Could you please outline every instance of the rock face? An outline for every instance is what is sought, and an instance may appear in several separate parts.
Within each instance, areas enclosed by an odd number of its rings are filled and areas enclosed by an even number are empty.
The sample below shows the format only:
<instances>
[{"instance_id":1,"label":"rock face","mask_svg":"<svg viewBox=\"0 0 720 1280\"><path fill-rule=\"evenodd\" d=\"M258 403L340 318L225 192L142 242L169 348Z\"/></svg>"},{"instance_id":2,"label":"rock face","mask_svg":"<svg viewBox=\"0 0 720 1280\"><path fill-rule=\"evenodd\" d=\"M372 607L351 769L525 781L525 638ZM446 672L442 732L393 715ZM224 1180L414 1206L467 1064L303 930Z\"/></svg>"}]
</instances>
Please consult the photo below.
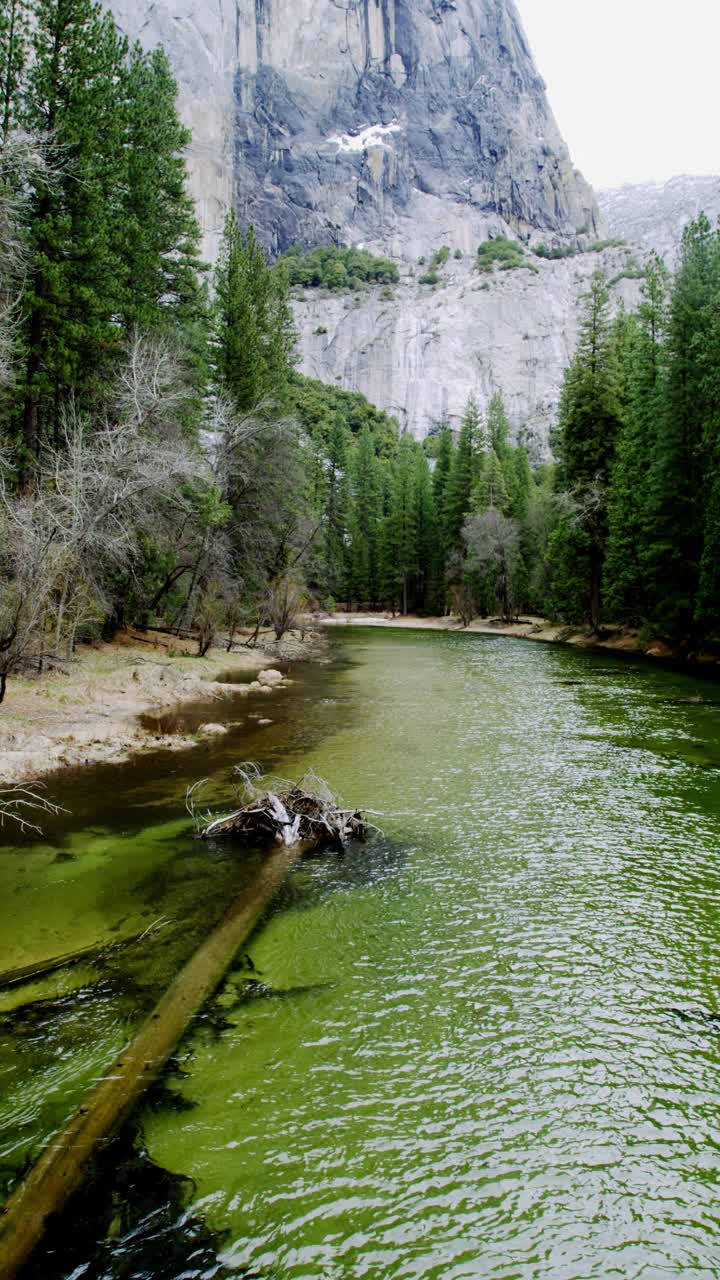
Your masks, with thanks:
<instances>
[{"instance_id":1,"label":"rock face","mask_svg":"<svg viewBox=\"0 0 720 1280\"><path fill-rule=\"evenodd\" d=\"M553 118L513 0L190 0L182 7L174 0L111 0L121 29L147 46L162 43L169 53L179 84L182 112L193 131L192 180L209 251L213 251L230 198L272 251L282 251L292 243L366 243L400 258L414 258L449 238L467 250L491 231L510 227L518 236L598 234L599 213L591 190L574 168Z\"/></svg>"},{"instance_id":2,"label":"rock face","mask_svg":"<svg viewBox=\"0 0 720 1280\"><path fill-rule=\"evenodd\" d=\"M597 196L611 235L622 237L662 256L670 268L676 265L684 227L704 211L715 226L720 218L720 176L693 176L681 175L662 183L634 184L603 191Z\"/></svg>"},{"instance_id":3,"label":"rock face","mask_svg":"<svg viewBox=\"0 0 720 1280\"><path fill-rule=\"evenodd\" d=\"M235 160L236 198L245 220L255 223L271 249L282 251L293 243L363 243L402 258L413 258L448 237L467 250L502 220L517 233L596 234L599 218L592 191L574 169L547 103L513 0L292 0L237 0L239 28L244 32L236 79L237 113Z\"/></svg>"},{"instance_id":4,"label":"rock face","mask_svg":"<svg viewBox=\"0 0 720 1280\"><path fill-rule=\"evenodd\" d=\"M442 272L440 285L434 289L417 281L422 269L407 270L394 290L374 289L360 295L324 294L310 289L295 303L303 372L347 389L362 391L371 401L395 415L403 427L422 439L436 421L446 420L457 428L469 397L473 394L484 411L493 393L501 390L516 438L522 435L536 461L548 458L548 434L555 419L564 372L574 352L577 336L578 299L588 286L593 271L601 267L613 283L611 295L631 308L638 300L639 282L625 276L632 255L624 249L609 249L601 253L585 253L559 262L529 258L530 267L479 276L472 260L451 258Z\"/></svg>"},{"instance_id":5,"label":"rock face","mask_svg":"<svg viewBox=\"0 0 720 1280\"><path fill-rule=\"evenodd\" d=\"M577 294L598 262L595 254L520 270L483 278L471 268L478 242L500 233L523 241L588 245L604 232L592 190L573 167L532 58L514 0L188 0L180 7L175 0L110 0L121 29L147 46L164 44L178 78L182 114L192 130L191 180L209 258L214 258L226 208L234 201L242 221L252 223L272 254L294 243L361 245L397 259L403 279L390 300L383 292L302 299L296 303L303 371L365 394L420 436L441 416L457 423L472 392L484 407L495 389L504 391L515 430L523 430L543 455L565 365L574 345ZM418 285L418 261L445 245L465 255L449 261L437 290Z\"/></svg>"}]
</instances>

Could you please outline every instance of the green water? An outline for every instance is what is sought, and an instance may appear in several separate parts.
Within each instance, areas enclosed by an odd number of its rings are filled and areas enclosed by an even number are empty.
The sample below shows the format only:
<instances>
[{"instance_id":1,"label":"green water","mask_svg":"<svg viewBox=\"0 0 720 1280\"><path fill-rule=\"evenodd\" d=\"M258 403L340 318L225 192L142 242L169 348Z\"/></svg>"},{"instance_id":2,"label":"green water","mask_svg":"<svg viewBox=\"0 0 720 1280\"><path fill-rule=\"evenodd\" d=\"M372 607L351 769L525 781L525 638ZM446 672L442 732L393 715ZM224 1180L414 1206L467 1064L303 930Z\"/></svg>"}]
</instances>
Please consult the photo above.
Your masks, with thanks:
<instances>
[{"instance_id":1,"label":"green water","mask_svg":"<svg viewBox=\"0 0 720 1280\"><path fill-rule=\"evenodd\" d=\"M328 856L300 868L250 948L255 975L235 974L217 1001L227 1025L198 1024L179 1055L189 1076L172 1086L193 1109L145 1108L140 1121L150 1157L164 1169L194 1179L176 1229L192 1214L212 1231L220 1264L185 1264L169 1277L235 1275L267 1280L464 1280L710 1279L720 1277L718 1124L720 1105L720 898L720 685L633 662L491 637L356 630L336 636L337 662L315 670L271 704L276 724L262 731L246 719L221 744L75 780L77 806L44 846L0 854L0 881L8 910L2 950L19 957L78 946L98 935L168 918L166 941L140 942L102 971L69 970L40 1030L0 1022L0 1079L6 1166L43 1139L110 1055L175 963L247 870L219 852L199 851L178 808L187 782L208 773L219 798L232 758L252 756L291 776L312 765L349 801L383 811L382 834L346 860ZM76 1265L66 1276L154 1275L160 1272ZM74 853L76 862L55 861L59 849Z\"/></svg>"}]
</instances>

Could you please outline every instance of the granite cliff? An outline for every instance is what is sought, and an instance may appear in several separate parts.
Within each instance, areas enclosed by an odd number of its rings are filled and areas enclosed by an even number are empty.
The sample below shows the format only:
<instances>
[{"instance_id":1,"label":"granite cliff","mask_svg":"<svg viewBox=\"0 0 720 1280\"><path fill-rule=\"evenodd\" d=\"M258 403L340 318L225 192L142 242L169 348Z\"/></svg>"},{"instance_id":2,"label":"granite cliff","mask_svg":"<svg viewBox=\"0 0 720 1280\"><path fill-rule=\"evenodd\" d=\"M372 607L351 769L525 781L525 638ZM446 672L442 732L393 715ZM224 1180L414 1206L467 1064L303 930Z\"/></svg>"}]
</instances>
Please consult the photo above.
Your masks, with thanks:
<instances>
[{"instance_id":1,"label":"granite cliff","mask_svg":"<svg viewBox=\"0 0 720 1280\"><path fill-rule=\"evenodd\" d=\"M478 242L502 234L531 246L542 242L588 248L604 231L594 194L573 166L552 114L513 0L185 0L156 0L146 8L139 0L112 0L119 26L146 45L164 44L179 82L182 114L193 131L191 178L209 257L213 257L226 208L233 201L243 222L252 222L271 253L278 254L293 243L361 245L397 259L402 278L391 299L375 290L356 298L314 297L296 302L304 370L367 394L419 435L442 413L457 420L471 391L484 403L497 386L506 394L515 428L526 428L542 451L567 357L574 345L576 296L597 260L595 253L481 280L470 266ZM445 245L464 254L444 272L443 285L434 292L417 285L417 261Z\"/></svg>"},{"instance_id":2,"label":"granite cliff","mask_svg":"<svg viewBox=\"0 0 720 1280\"><path fill-rule=\"evenodd\" d=\"M466 249L503 224L519 235L598 235L599 216L593 193L574 168L553 117L513 0L185 0L156 0L147 7L138 0L112 0L113 11L122 29L148 46L162 42L171 58L179 84L182 113L193 131L192 180L208 242L217 236L230 198L273 251L283 251L290 243L369 243L401 257L417 255L435 235L459 238Z\"/></svg>"}]
</instances>

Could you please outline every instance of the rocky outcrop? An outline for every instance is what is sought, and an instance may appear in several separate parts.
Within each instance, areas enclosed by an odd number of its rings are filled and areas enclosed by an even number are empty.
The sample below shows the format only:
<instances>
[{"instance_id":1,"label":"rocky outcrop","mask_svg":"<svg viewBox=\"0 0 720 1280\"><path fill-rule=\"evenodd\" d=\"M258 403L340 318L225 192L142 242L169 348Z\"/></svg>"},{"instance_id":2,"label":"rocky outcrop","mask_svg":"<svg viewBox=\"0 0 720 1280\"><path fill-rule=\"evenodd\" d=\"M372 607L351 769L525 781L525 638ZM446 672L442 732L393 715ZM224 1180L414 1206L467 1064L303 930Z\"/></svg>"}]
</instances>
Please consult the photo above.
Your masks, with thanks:
<instances>
[{"instance_id":1,"label":"rocky outcrop","mask_svg":"<svg viewBox=\"0 0 720 1280\"><path fill-rule=\"evenodd\" d=\"M720 218L720 176L693 176L681 175L662 183L632 184L598 193L598 201L605 218L611 235L624 238L647 250L659 253L671 268L676 265L684 227L704 211L715 226Z\"/></svg>"},{"instance_id":2,"label":"rocky outcrop","mask_svg":"<svg viewBox=\"0 0 720 1280\"><path fill-rule=\"evenodd\" d=\"M451 239L467 250L501 221L522 236L596 234L599 219L592 191L574 169L557 128L512 0L294 0L291 17L276 0L238 0L239 24L245 35L236 78L237 115L235 157L236 196L245 219L255 224L272 250L281 251L293 243L365 243L398 258L414 258L431 244Z\"/></svg>"},{"instance_id":3,"label":"rocky outcrop","mask_svg":"<svg viewBox=\"0 0 720 1280\"><path fill-rule=\"evenodd\" d=\"M528 267L481 276L471 259L450 259L441 274L441 284L434 289L417 281L422 269L407 269L393 290L375 288L359 295L324 294L309 289L295 302L303 371L313 377L365 394L377 405L395 415L403 427L421 438L440 419L458 426L469 396L473 395L485 411L493 392L502 391L515 437L523 436L536 460L547 459L549 431L555 419L563 375L576 346L579 297L587 288L593 271L601 267L611 281L615 302L633 306L638 299L639 281L630 278L632 254L618 247L555 262L528 257Z\"/></svg>"}]
</instances>

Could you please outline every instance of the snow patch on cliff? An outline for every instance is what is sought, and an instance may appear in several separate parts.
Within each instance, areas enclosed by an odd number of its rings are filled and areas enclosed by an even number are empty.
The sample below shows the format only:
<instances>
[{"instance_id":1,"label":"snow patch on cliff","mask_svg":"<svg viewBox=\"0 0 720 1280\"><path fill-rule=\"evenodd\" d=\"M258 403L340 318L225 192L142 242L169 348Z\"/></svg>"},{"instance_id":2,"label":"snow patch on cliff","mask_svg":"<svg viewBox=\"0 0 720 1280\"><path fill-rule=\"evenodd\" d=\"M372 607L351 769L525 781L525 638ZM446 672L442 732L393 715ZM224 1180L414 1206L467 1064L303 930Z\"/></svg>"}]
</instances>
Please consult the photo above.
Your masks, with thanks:
<instances>
[{"instance_id":1,"label":"snow patch on cliff","mask_svg":"<svg viewBox=\"0 0 720 1280\"><path fill-rule=\"evenodd\" d=\"M390 147L386 140L392 135L403 131L400 122L394 122L388 125L373 125L367 126L357 134L334 135L326 140L331 144L337 145L339 150L348 153L361 153L370 148L376 146Z\"/></svg>"}]
</instances>

